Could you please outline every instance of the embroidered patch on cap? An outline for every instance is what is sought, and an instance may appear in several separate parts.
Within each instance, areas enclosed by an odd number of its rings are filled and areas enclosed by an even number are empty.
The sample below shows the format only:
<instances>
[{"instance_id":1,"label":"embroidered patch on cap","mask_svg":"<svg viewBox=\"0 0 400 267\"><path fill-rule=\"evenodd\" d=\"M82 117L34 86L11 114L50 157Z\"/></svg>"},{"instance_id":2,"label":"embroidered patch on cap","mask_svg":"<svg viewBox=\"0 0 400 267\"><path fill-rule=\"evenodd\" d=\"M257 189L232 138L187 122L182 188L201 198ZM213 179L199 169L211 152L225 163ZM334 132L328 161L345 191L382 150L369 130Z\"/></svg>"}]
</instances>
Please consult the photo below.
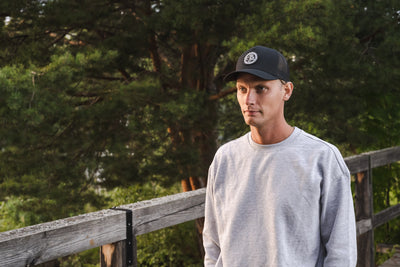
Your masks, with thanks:
<instances>
[{"instance_id":1,"label":"embroidered patch on cap","mask_svg":"<svg viewBox=\"0 0 400 267\"><path fill-rule=\"evenodd\" d=\"M253 52L248 53L246 56L245 56L243 61L244 61L245 64L248 65L255 63L257 61L258 57L257 53Z\"/></svg>"}]
</instances>

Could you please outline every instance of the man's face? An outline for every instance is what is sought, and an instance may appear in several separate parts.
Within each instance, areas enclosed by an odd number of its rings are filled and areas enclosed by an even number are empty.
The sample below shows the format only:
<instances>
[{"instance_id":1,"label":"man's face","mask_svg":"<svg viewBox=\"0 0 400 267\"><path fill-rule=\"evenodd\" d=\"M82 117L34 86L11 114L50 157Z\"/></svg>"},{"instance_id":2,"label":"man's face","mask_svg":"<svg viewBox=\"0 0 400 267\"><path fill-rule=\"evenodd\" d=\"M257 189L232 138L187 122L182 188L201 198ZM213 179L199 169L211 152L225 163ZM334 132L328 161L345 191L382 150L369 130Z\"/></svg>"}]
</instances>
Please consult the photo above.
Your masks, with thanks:
<instances>
[{"instance_id":1,"label":"man's face","mask_svg":"<svg viewBox=\"0 0 400 267\"><path fill-rule=\"evenodd\" d=\"M269 124L271 125L282 122L284 119L284 103L290 96L280 80L265 80L253 75L244 73L239 75L237 79L237 98L245 121L249 126L261 129L263 127Z\"/></svg>"}]
</instances>

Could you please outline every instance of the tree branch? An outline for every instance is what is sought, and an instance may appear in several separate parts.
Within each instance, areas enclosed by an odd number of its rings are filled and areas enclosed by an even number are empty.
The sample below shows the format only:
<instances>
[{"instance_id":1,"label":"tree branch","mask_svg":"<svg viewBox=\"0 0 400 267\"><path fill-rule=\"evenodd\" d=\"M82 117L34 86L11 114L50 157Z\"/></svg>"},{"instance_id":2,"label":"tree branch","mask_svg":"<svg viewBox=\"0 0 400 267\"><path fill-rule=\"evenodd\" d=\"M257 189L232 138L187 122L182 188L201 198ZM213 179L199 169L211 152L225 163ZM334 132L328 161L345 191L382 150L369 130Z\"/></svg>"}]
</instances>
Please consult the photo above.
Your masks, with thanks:
<instances>
[{"instance_id":1,"label":"tree branch","mask_svg":"<svg viewBox=\"0 0 400 267\"><path fill-rule=\"evenodd\" d=\"M369 42L377 35L380 33L384 32L384 29L382 28L377 29L375 32L374 32L360 39L360 43L364 43Z\"/></svg>"},{"instance_id":2,"label":"tree branch","mask_svg":"<svg viewBox=\"0 0 400 267\"><path fill-rule=\"evenodd\" d=\"M225 96L230 94L236 92L236 87L232 87L232 88L222 91L220 93L213 95L210 96L209 99L210 100L212 101L217 100L221 98L225 97Z\"/></svg>"}]
</instances>

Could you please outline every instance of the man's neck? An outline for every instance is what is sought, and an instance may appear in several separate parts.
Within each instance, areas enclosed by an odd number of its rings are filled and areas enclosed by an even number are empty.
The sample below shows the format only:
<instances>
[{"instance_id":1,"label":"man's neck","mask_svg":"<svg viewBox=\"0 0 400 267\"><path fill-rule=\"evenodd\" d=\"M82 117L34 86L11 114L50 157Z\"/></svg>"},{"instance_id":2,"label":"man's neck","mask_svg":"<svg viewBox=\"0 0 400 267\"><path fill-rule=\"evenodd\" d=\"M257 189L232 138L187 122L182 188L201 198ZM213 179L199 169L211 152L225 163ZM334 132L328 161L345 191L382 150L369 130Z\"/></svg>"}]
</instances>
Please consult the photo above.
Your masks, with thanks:
<instances>
[{"instance_id":1,"label":"man's neck","mask_svg":"<svg viewBox=\"0 0 400 267\"><path fill-rule=\"evenodd\" d=\"M257 128L252 126L250 127L251 131L251 136L253 141L259 144L273 144L278 143L284 140L290 136L293 132L295 128L286 123L286 120L284 124L269 126L271 127L266 126L262 128Z\"/></svg>"}]
</instances>

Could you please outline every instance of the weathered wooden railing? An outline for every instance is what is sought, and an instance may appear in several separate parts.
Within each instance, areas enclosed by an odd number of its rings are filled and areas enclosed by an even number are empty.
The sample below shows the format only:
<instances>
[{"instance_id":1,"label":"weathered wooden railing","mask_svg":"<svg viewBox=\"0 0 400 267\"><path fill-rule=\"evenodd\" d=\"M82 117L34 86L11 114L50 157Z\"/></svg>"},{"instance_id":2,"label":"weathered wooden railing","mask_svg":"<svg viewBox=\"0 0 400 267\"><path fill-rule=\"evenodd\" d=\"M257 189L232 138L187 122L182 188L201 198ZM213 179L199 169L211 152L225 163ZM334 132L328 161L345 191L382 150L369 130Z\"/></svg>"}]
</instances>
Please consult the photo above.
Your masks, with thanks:
<instances>
[{"instance_id":1,"label":"weathered wooden railing","mask_svg":"<svg viewBox=\"0 0 400 267\"><path fill-rule=\"evenodd\" d=\"M112 266L121 266L136 265L136 236L199 218L204 217L205 188L197 190L121 206L116 209L109 209L9 231L0 233L0 265L6 267L31 266L42 263L97 247L102 247L103 251L109 249L120 256L115 258L119 262L113 262ZM376 214L373 213L372 196L372 169L381 166L400 161L400 147L394 147L349 157L345 159L351 173L355 175L356 185L356 196L355 201L356 209L359 261L357 266L374 266L374 250L373 229L400 215L400 204L389 208ZM132 254L133 259L127 259L127 254ZM133 230L127 239L128 229ZM132 218L132 224L127 223L129 218ZM127 247L132 249L126 253Z\"/></svg>"}]
</instances>

